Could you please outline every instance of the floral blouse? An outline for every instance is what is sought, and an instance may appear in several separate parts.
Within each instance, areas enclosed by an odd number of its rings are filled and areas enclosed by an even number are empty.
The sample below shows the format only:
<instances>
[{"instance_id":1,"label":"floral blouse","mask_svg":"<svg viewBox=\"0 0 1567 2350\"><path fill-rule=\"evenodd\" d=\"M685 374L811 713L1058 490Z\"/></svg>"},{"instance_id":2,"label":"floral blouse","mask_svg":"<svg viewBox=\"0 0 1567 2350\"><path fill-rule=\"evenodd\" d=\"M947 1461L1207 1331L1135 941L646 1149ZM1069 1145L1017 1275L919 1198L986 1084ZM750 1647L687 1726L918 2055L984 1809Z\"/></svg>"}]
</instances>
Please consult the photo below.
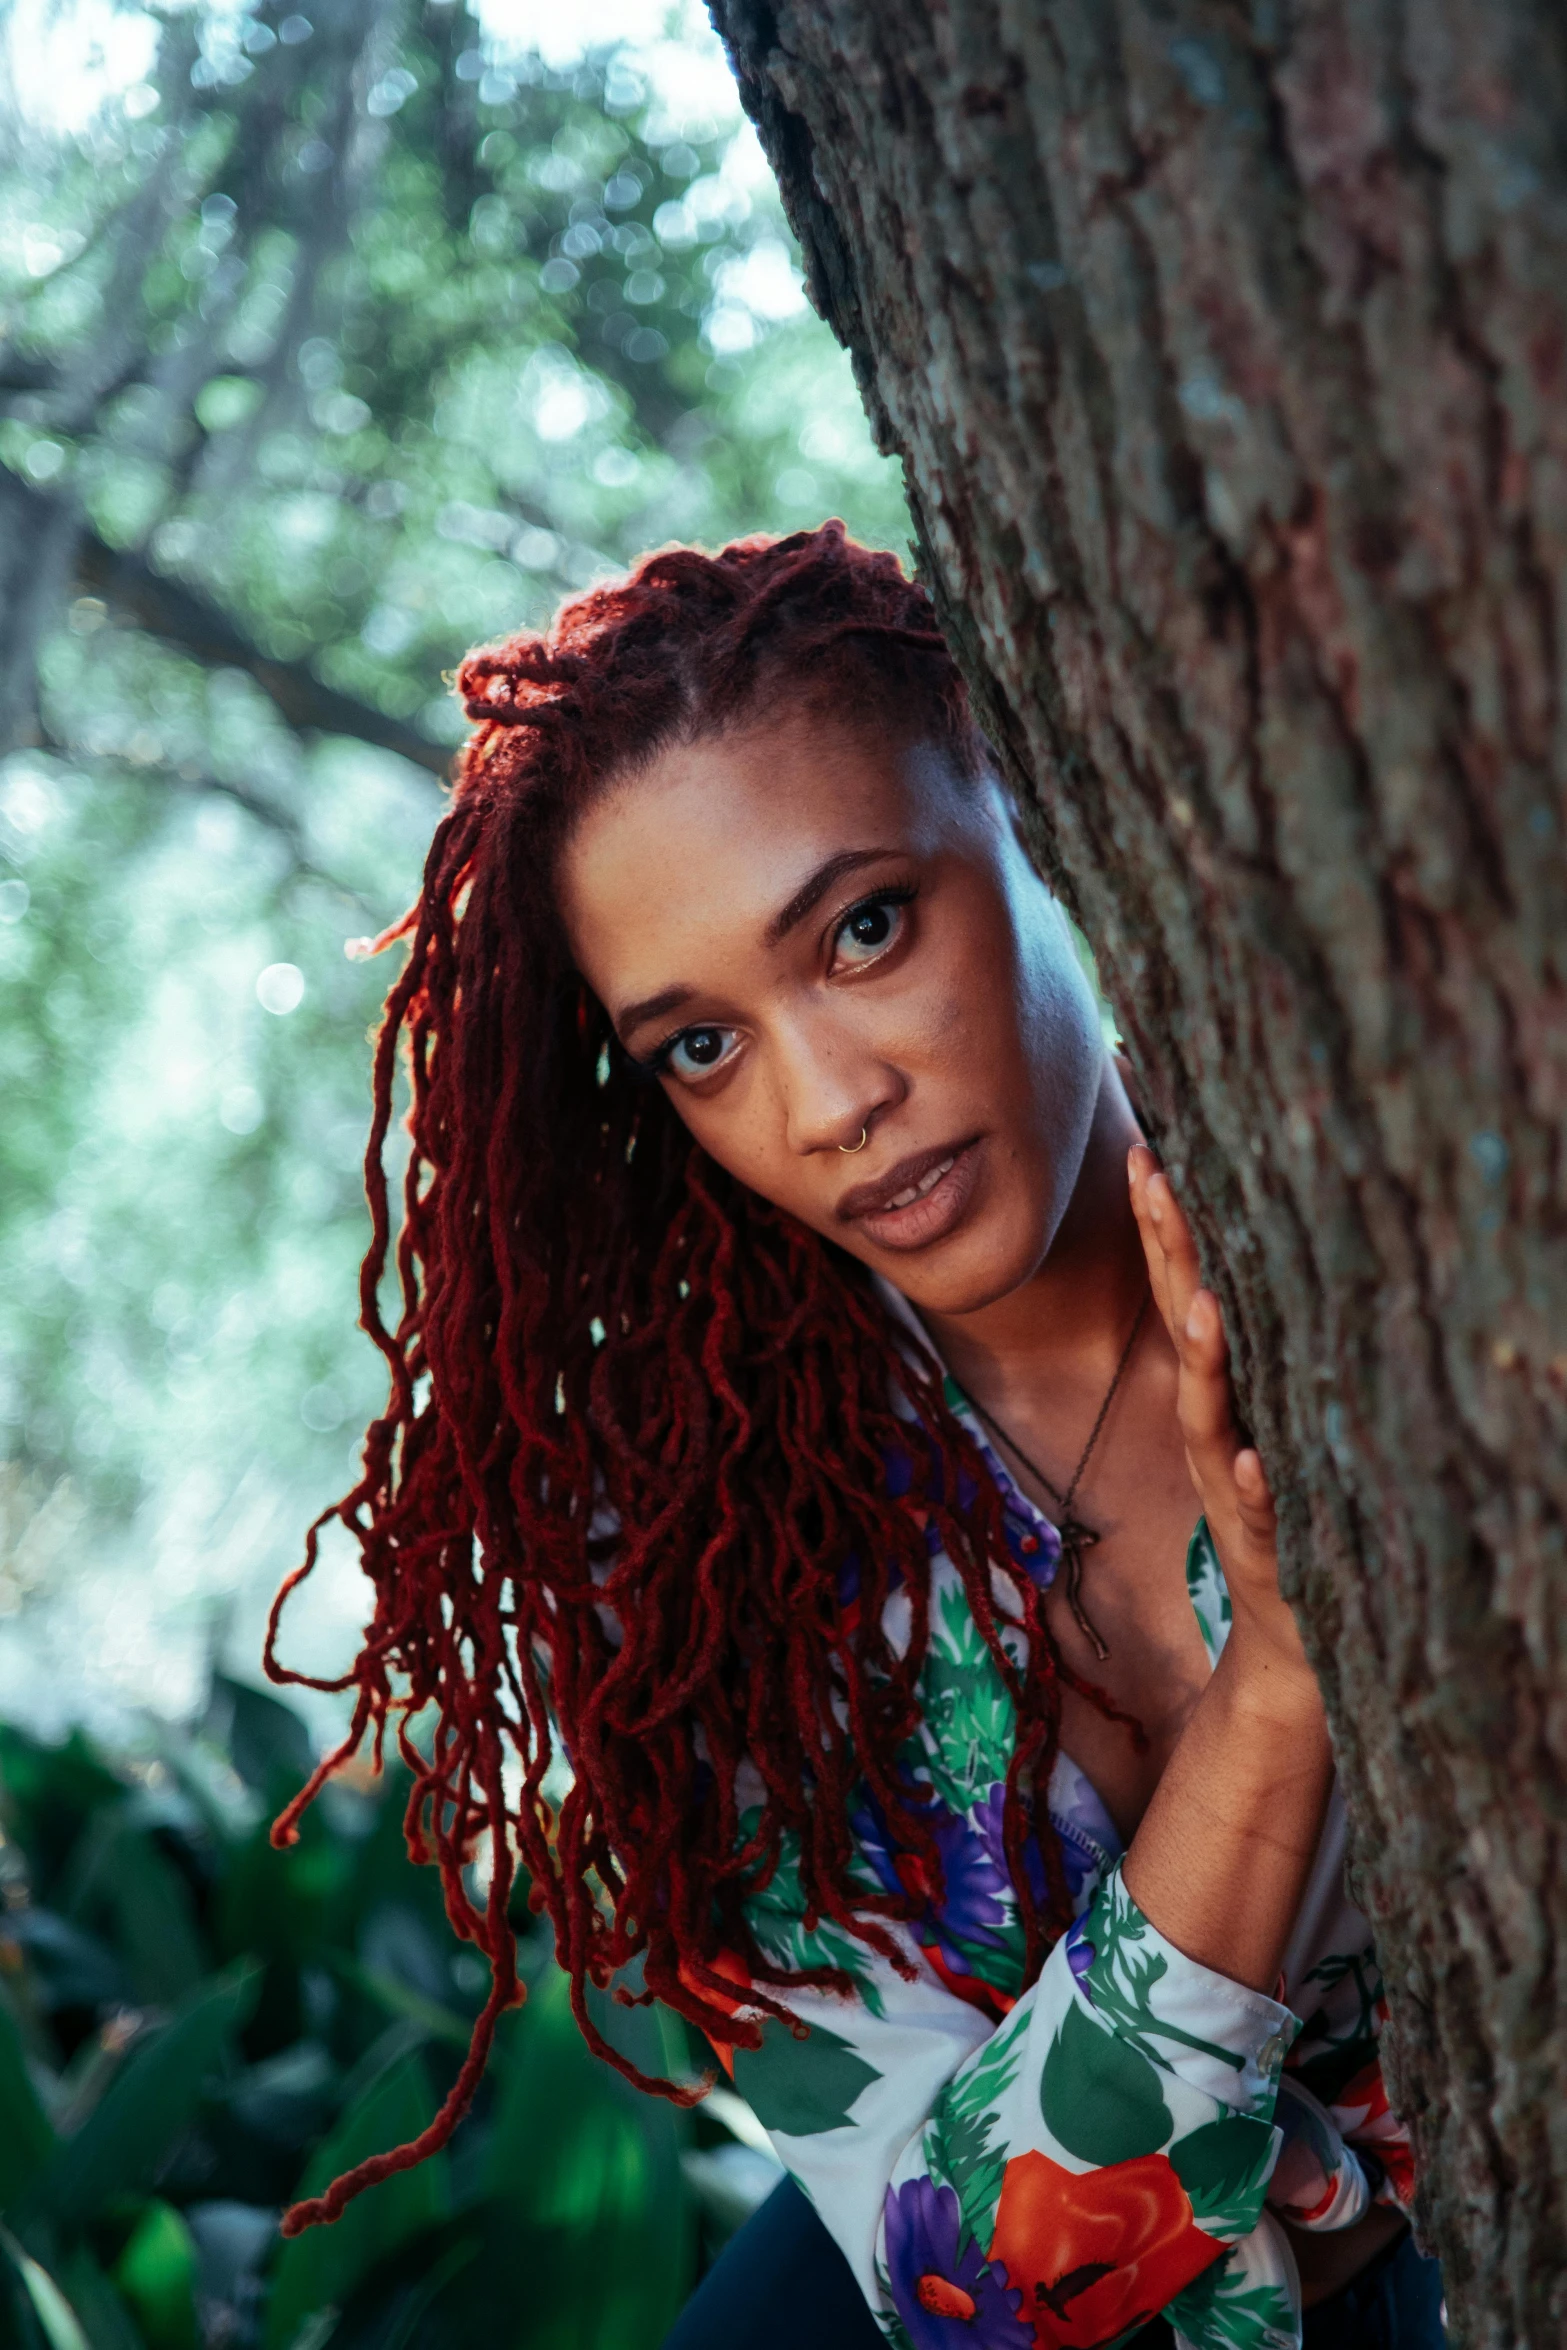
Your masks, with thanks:
<instances>
[{"instance_id":1,"label":"floral blouse","mask_svg":"<svg viewBox=\"0 0 1567 2350\"><path fill-rule=\"evenodd\" d=\"M766 2019L759 2050L720 2051L786 2165L843 2250L890 2345L920 2350L1109 2350L1162 2310L1191 2350L1293 2350L1300 2340L1300 2288L1277 2212L1308 2230L1348 2227L1376 2200L1407 2204L1413 2184L1407 2133L1388 2109L1377 2058L1383 1994L1368 1923L1343 1890L1343 1812L1336 1793L1275 2000L1236 1984L1185 1956L1159 1933L1124 1890L1118 1834L1087 1776L1062 1754L1047 1793L1078 1915L1031 1987L1023 1989L1023 1934L1002 1843L1002 1792L1014 1735L1013 1704L971 1615L959 1575L933 1538L930 1636L921 1685L923 1725L904 1762L931 1791L944 1885L900 1936L917 1972L912 1981L829 1921L811 1926L787 1858L747 1910L759 1946L786 1966L834 1964L854 1979L853 1997L803 1987L788 2000L807 2037ZM998 1481L1012 1556L1044 1585L1060 1562L1057 1532L1017 1486L951 1382L947 1395ZM1230 1606L1214 1547L1200 1522L1187 1554L1187 1584L1211 1660L1226 1639ZM868 1798L853 1823L866 1886L908 1890L909 1858L894 1854Z\"/></svg>"}]
</instances>

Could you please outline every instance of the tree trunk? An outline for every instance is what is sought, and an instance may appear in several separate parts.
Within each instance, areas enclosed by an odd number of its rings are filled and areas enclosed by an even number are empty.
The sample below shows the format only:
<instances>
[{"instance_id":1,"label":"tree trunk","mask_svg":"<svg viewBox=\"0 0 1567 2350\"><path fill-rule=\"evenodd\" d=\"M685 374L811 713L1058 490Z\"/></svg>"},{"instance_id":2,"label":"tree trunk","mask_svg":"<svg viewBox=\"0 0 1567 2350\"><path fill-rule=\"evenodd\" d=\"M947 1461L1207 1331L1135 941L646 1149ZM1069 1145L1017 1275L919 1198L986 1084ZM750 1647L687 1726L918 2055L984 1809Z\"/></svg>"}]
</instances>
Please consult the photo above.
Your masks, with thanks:
<instances>
[{"instance_id":1,"label":"tree trunk","mask_svg":"<svg viewBox=\"0 0 1567 2350\"><path fill-rule=\"evenodd\" d=\"M712 0L805 253L815 299L851 352L882 444L905 457L923 565L996 744L1036 809L1040 857L1092 939L1156 1131L1225 1301L1243 1394L1284 1505L1287 1578L1324 1685L1355 1824L1356 1867L1389 1982L1394 2100L1413 2126L1458 2339L1557 2350L1567 2335L1567 2087L1562 1886L1567 1873L1567 1680L1562 1667L1567 1404L1563 776L1567 769L1567 16L1547 0L778 0Z\"/></svg>"}]
</instances>

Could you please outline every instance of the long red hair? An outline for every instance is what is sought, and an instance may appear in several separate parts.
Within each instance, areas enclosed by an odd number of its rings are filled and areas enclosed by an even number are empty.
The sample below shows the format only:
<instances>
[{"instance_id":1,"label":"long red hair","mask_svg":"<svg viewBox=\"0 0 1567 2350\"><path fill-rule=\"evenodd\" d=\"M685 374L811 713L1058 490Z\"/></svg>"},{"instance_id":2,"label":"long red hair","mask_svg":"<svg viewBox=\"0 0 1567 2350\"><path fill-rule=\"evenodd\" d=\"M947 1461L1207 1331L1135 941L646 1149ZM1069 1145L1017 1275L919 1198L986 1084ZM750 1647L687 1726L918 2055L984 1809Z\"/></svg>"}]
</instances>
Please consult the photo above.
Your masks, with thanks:
<instances>
[{"instance_id":1,"label":"long red hair","mask_svg":"<svg viewBox=\"0 0 1567 2350\"><path fill-rule=\"evenodd\" d=\"M561 840L593 794L664 747L821 698L864 723L939 742L969 771L983 756L962 683L919 587L835 523L781 540L666 551L565 605L552 627L469 657L457 686L474 726L412 910L385 938L411 942L377 1039L367 1180L374 1230L361 1281L362 1320L390 1367L389 1404L368 1431L360 1480L317 1524L272 1613L265 1660L273 1679L355 1692L352 1726L273 1830L283 1844L324 1780L391 1724L414 1782L406 1823L411 1856L438 1864L454 1928L486 1952L493 1983L458 2080L431 2128L287 2215L290 2234L443 2143L473 2095L500 2013L521 1996L507 1911L520 1862L534 1909L548 1911L584 2037L637 2084L688 2100L700 2091L643 2078L596 2030L584 1996L641 1956L644 1988L720 2042L756 2043L758 2024L734 2015L734 1958L751 1980L750 2011L781 2016L791 1977L754 1942L744 1905L793 1846L807 1908L908 1969L888 1922L910 1907L851 1878L850 1800L863 1782L899 1842L940 1881L934 1837L896 1757L918 1725L932 1526L955 1564L1020 1723L1006 1788L1005 1839L1034 1973L1071 1914L1059 1854L1039 1803L1046 1895L1033 1893L1022 1855L1055 1753L1063 1680L1036 1588L1008 1559L997 1492L928 1365L900 1354L864 1269L730 1177L695 1145L662 1090L632 1071L566 949L553 886ZM334 1518L357 1538L376 1602L358 1659L341 1681L314 1680L275 1661L278 1614ZM394 1327L382 1315L391 1223L384 1159L400 1051L411 1088ZM901 1586L911 1601L912 1633L901 1653L884 1636L883 1604ZM760 1815L743 1833L735 1776L747 1759L766 1788ZM1021 1664L1003 1647L993 1570L1025 1635ZM554 1802L545 1781L558 1753L570 1782ZM482 1907L467 1872L481 1854L490 1868ZM827 1967L804 1980L848 1987Z\"/></svg>"}]
</instances>

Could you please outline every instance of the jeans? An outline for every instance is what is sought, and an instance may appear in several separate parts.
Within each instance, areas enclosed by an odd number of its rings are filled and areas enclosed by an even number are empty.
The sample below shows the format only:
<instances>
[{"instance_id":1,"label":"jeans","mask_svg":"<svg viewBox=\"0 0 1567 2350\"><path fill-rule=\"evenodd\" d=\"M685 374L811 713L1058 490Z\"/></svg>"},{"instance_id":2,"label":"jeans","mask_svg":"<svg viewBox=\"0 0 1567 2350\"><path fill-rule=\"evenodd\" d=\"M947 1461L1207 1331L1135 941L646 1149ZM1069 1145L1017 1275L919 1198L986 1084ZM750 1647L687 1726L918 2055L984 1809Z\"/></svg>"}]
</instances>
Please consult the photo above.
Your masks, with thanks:
<instances>
[{"instance_id":1,"label":"jeans","mask_svg":"<svg viewBox=\"0 0 1567 2350\"><path fill-rule=\"evenodd\" d=\"M802 2192L787 2179L736 2234L696 2290L668 2336L663 2350L884 2350L884 2341L844 2258ZM1349 2286L1305 2314L1303 2350L1443 2350L1440 2271L1437 2262L1421 2257L1407 2232L1375 2257ZM1126 2350L1162 2350L1174 2340L1168 2323L1161 2318L1141 2330Z\"/></svg>"}]
</instances>

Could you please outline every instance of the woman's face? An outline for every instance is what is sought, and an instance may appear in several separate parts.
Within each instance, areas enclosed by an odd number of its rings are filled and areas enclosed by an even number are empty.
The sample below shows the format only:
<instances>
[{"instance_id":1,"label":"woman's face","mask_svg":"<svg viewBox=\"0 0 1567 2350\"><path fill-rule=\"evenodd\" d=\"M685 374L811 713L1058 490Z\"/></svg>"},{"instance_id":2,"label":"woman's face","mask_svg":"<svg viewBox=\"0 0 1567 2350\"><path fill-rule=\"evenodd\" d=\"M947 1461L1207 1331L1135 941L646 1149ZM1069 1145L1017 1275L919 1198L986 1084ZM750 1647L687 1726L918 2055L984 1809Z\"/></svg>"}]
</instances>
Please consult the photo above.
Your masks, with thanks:
<instances>
[{"instance_id":1,"label":"woman's face","mask_svg":"<svg viewBox=\"0 0 1567 2350\"><path fill-rule=\"evenodd\" d=\"M1105 1059L1097 1013L1062 915L1025 856L1003 790L992 778L965 783L934 748L902 748L804 714L673 750L611 787L583 816L562 852L561 893L570 947L629 1055L654 1072L701 1147L742 1182L882 1273L917 1305L945 1315L978 1310L1031 1278L1051 1245L1080 1171Z\"/></svg>"}]
</instances>

